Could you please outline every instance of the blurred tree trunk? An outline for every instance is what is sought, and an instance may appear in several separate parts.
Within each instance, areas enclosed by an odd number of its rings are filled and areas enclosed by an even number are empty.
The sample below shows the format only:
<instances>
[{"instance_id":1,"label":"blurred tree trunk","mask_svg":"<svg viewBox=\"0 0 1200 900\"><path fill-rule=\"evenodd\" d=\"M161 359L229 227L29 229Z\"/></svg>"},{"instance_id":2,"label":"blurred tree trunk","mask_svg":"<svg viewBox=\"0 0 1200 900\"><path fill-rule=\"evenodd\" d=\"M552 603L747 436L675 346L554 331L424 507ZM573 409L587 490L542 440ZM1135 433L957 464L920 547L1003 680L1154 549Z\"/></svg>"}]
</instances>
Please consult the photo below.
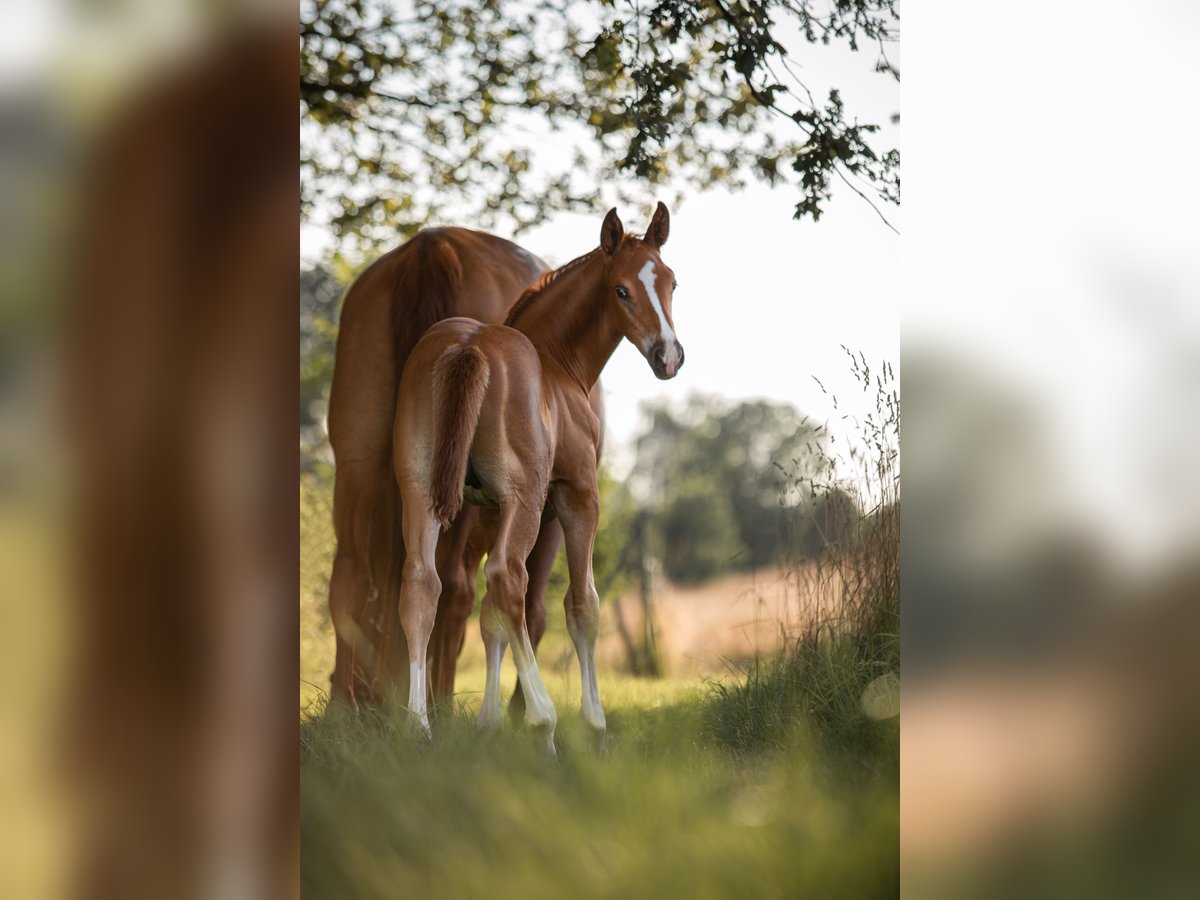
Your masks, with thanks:
<instances>
[{"instance_id":1,"label":"blurred tree trunk","mask_svg":"<svg viewBox=\"0 0 1200 900\"><path fill-rule=\"evenodd\" d=\"M644 510L637 516L635 535L637 550L639 581L639 593L643 614L643 661L642 674L651 677L661 677L661 665L657 647L653 595L653 574L651 570L651 560L647 550L647 539L649 514Z\"/></svg>"},{"instance_id":2,"label":"blurred tree trunk","mask_svg":"<svg viewBox=\"0 0 1200 900\"><path fill-rule=\"evenodd\" d=\"M605 597L618 576L632 563L636 563L639 579L639 596L643 612L643 635L640 644L634 638L625 617L623 606L619 598L612 603L617 632L625 652L628 671L636 676L660 677L661 669L656 640L656 628L653 609L652 574L646 546L647 542L649 513L642 509L635 517L632 530L618 562L606 580L600 594Z\"/></svg>"}]
</instances>

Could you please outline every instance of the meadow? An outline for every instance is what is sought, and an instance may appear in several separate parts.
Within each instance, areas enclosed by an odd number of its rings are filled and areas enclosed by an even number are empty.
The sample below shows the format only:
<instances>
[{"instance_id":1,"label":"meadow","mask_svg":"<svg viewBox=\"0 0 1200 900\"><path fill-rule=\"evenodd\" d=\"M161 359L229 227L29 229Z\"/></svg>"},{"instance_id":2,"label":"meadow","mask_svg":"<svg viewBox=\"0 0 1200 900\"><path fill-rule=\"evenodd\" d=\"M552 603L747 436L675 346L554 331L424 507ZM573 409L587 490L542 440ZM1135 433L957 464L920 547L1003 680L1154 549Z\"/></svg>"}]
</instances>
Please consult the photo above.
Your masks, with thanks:
<instances>
[{"instance_id":1,"label":"meadow","mask_svg":"<svg viewBox=\"0 0 1200 900\"><path fill-rule=\"evenodd\" d=\"M558 761L547 762L518 729L491 740L480 739L465 709L438 722L437 735L429 746L413 742L398 714L356 716L334 710L302 725L301 883L305 897L518 897L527 899L572 897L893 897L898 891L898 727L895 719L873 725L875 747L862 772L848 774L845 760L802 722L770 736L739 731L722 712L722 697L690 682L648 682L610 675L603 682L610 732L608 753L600 759L587 747L570 711L579 701L561 678L549 684L560 713Z\"/></svg>"},{"instance_id":2,"label":"meadow","mask_svg":"<svg viewBox=\"0 0 1200 900\"><path fill-rule=\"evenodd\" d=\"M566 649L561 608L552 607L542 650L546 681L559 713L557 760L544 759L524 730L507 722L501 735L479 736L472 720L485 682L477 626L472 623L459 671L454 708L439 710L429 744L411 736L402 708L354 713L327 705L324 693L332 648L321 580L329 561L326 494L312 481L302 488L301 885L306 897L555 898L567 897L860 898L899 894L899 616L894 554L850 555L812 569L797 589L826 594L834 583L842 603L822 609L765 652L706 677L669 664L667 678L635 678L610 665L602 669L600 685L609 725L607 751L602 757L586 744L579 721L579 669ZM888 548L894 547L895 515L868 520L887 535ZM516 681L510 659L503 674L505 697Z\"/></svg>"}]
</instances>

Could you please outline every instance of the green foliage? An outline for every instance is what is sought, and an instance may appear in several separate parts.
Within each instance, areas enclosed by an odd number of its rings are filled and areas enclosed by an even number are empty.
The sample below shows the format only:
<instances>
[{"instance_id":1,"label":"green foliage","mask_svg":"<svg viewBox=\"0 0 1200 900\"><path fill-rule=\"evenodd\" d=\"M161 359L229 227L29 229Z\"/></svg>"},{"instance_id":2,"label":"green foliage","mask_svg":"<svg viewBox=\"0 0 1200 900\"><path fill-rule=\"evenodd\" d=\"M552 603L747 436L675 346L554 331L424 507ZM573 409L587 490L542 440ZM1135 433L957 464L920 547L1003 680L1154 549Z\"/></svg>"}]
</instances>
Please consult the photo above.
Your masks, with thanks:
<instances>
[{"instance_id":1,"label":"green foliage","mask_svg":"<svg viewBox=\"0 0 1200 900\"><path fill-rule=\"evenodd\" d=\"M886 46L899 38L895 0L702 2L670 0L637 4L455 0L397 5L387 0L303 0L300 14L301 200L310 219L326 221L345 242L368 246L412 234L430 220L468 218L483 228L494 227L501 216L518 232L558 209L595 207L600 183L637 181L639 187L619 199L646 201L654 188L676 178L695 186L740 185L748 177L792 185L800 194L794 215L818 219L828 203L831 179L840 178L863 196L887 203L899 202L898 152L871 146L876 127L848 114L836 89L819 101L800 77L783 36L797 33L804 42L878 50L875 70L899 77L886 56ZM555 144L575 147L573 154L538 152L546 128L571 133Z\"/></svg>"},{"instance_id":2,"label":"green foliage","mask_svg":"<svg viewBox=\"0 0 1200 900\"><path fill-rule=\"evenodd\" d=\"M324 419L334 367L338 315L345 283L323 265L300 271L299 326L300 435L302 463L309 470L320 460L329 461L327 438L324 431Z\"/></svg>"},{"instance_id":3,"label":"green foliage","mask_svg":"<svg viewBox=\"0 0 1200 900\"><path fill-rule=\"evenodd\" d=\"M658 520L664 551L663 567L668 577L679 583L700 582L716 577L733 561L745 552L734 513L727 494L718 490L709 481L693 478L675 488L673 496Z\"/></svg>"},{"instance_id":4,"label":"green foliage","mask_svg":"<svg viewBox=\"0 0 1200 900\"><path fill-rule=\"evenodd\" d=\"M886 364L874 376L863 357L848 352L852 370L863 390L874 396L875 408L860 425L857 444L848 463L857 463L857 473L839 483L794 473L790 491L801 490L812 498L812 514L797 533L802 542L793 574L804 595L811 598L805 627L791 638L783 653L773 660L756 660L737 684L716 684L709 726L714 736L733 747L758 749L778 748L794 728L809 728L822 747L825 757L844 777L857 778L872 771L881 776L892 771L899 744L898 710L900 661L899 398L892 369Z\"/></svg>"},{"instance_id":5,"label":"green foliage","mask_svg":"<svg viewBox=\"0 0 1200 900\"><path fill-rule=\"evenodd\" d=\"M332 529L332 479L323 479L311 473L302 473L299 485L299 502L300 660L301 698L311 698L327 688L329 676L333 667L333 632L328 609L328 592L335 548Z\"/></svg>"},{"instance_id":6,"label":"green foliage","mask_svg":"<svg viewBox=\"0 0 1200 900\"><path fill-rule=\"evenodd\" d=\"M836 484L830 484L814 490L805 508L805 515L795 521L789 549L797 559L818 559L849 547L855 538L862 515L859 504L851 494Z\"/></svg>"},{"instance_id":7,"label":"green foliage","mask_svg":"<svg viewBox=\"0 0 1200 900\"><path fill-rule=\"evenodd\" d=\"M866 714L863 702L874 694L876 702L898 703L899 632L853 630L846 621L826 621L797 637L778 657L755 660L744 672L742 681L715 684L708 729L718 740L746 754L784 748L797 732L807 733L820 743L826 762L844 777L855 779L868 775L891 775L899 750L899 718L889 716L878 722ZM890 622L898 627L898 616Z\"/></svg>"},{"instance_id":8,"label":"green foliage","mask_svg":"<svg viewBox=\"0 0 1200 900\"><path fill-rule=\"evenodd\" d=\"M670 578L681 581L700 581L718 574L723 567L754 568L784 560L788 550L787 537L801 527L808 512L804 506L780 504L788 482L786 473L799 471L812 478L820 478L828 466L823 430L787 404L758 400L733 404L710 396L694 395L679 409L663 403L644 407L645 426L637 441L637 460L631 481L655 512L653 523Z\"/></svg>"}]
</instances>

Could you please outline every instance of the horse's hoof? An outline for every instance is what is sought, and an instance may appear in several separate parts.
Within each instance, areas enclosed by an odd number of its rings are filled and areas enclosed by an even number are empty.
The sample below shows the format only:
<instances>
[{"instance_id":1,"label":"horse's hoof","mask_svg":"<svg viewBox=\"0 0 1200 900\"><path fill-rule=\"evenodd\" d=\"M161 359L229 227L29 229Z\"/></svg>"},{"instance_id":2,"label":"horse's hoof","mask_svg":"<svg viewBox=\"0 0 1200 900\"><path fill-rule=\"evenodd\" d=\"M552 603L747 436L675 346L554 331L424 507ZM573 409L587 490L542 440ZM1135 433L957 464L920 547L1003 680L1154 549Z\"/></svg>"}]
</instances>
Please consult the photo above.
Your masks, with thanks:
<instances>
[{"instance_id":1,"label":"horse's hoof","mask_svg":"<svg viewBox=\"0 0 1200 900\"><path fill-rule=\"evenodd\" d=\"M477 729L481 734L490 735L498 734L502 730L503 720L503 713L486 713L482 710L476 718L476 725Z\"/></svg>"},{"instance_id":2,"label":"horse's hoof","mask_svg":"<svg viewBox=\"0 0 1200 900\"><path fill-rule=\"evenodd\" d=\"M554 726L552 725L538 726L532 729L535 747L549 760L557 760L557 753L554 738Z\"/></svg>"},{"instance_id":3,"label":"horse's hoof","mask_svg":"<svg viewBox=\"0 0 1200 900\"><path fill-rule=\"evenodd\" d=\"M606 729L603 727L597 728L585 722L584 730L587 737L588 744L591 749L597 756L602 758L607 755Z\"/></svg>"},{"instance_id":4,"label":"horse's hoof","mask_svg":"<svg viewBox=\"0 0 1200 900\"><path fill-rule=\"evenodd\" d=\"M580 718L584 732L587 736L589 746L599 756L603 757L606 753L606 722L603 713L589 715L585 710L580 710Z\"/></svg>"},{"instance_id":5,"label":"horse's hoof","mask_svg":"<svg viewBox=\"0 0 1200 900\"><path fill-rule=\"evenodd\" d=\"M424 744L432 743L432 733L428 720L410 716L407 725L407 730L417 742Z\"/></svg>"}]
</instances>

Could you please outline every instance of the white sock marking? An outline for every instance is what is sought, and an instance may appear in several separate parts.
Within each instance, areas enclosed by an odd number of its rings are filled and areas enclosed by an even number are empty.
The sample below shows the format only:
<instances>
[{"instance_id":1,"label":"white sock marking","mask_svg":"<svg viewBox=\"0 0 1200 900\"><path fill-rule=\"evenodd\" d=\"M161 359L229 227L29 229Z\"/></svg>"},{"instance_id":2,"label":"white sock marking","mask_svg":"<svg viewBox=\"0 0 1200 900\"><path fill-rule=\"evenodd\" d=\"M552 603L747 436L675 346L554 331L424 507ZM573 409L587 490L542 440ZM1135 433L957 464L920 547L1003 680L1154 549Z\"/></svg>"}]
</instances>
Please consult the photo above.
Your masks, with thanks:
<instances>
[{"instance_id":1,"label":"white sock marking","mask_svg":"<svg viewBox=\"0 0 1200 900\"><path fill-rule=\"evenodd\" d=\"M417 717L424 730L428 732L429 728L426 699L427 688L425 666L423 662L411 661L410 666L410 685L409 704L410 712Z\"/></svg>"},{"instance_id":2,"label":"white sock marking","mask_svg":"<svg viewBox=\"0 0 1200 900\"><path fill-rule=\"evenodd\" d=\"M478 726L488 729L496 729L501 727L503 717L500 692L500 683L501 669L506 647L503 641L494 638L494 642L485 640L487 661L485 690L477 720Z\"/></svg>"}]
</instances>

